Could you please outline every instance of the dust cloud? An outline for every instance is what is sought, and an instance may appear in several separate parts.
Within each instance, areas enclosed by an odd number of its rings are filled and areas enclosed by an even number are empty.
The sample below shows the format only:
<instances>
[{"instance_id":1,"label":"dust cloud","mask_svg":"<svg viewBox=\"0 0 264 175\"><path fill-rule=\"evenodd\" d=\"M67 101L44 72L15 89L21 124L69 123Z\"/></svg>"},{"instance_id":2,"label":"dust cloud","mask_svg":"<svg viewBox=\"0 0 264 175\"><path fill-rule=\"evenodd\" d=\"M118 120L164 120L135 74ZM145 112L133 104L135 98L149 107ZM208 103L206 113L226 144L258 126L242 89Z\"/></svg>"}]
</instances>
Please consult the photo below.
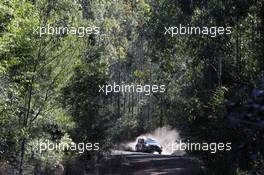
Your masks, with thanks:
<instances>
[{"instance_id":1,"label":"dust cloud","mask_svg":"<svg viewBox=\"0 0 264 175\"><path fill-rule=\"evenodd\" d=\"M130 150L135 151L135 146L137 142L138 138L142 138L146 139L147 138L151 138L155 140L161 145L163 149L162 154L167 155L176 155L180 156L185 154L185 151L172 149L176 147L177 147L177 141L181 140L179 134L179 132L175 129L173 129L169 126L163 126L165 127L158 128L154 130L155 131L149 133L143 134L139 136L132 142L122 143L121 146L123 148L126 150ZM175 144L174 145L174 146L171 145Z\"/></svg>"}]
</instances>

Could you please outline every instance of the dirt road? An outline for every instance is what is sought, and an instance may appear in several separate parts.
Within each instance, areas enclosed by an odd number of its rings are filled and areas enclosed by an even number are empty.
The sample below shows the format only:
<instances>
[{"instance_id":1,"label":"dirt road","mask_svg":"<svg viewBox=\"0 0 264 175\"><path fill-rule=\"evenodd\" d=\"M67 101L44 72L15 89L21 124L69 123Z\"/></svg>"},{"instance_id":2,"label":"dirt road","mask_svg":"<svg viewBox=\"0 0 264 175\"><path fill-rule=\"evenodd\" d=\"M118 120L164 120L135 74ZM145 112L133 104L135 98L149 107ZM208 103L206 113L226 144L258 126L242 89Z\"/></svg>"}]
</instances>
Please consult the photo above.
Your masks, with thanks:
<instances>
[{"instance_id":1,"label":"dirt road","mask_svg":"<svg viewBox=\"0 0 264 175\"><path fill-rule=\"evenodd\" d=\"M198 175L200 170L199 162L195 159L190 157L184 156L160 155L156 154L144 153L135 152L121 151L112 151L112 155L109 159L106 164L98 166L99 174L130 175L188 175Z\"/></svg>"}]
</instances>

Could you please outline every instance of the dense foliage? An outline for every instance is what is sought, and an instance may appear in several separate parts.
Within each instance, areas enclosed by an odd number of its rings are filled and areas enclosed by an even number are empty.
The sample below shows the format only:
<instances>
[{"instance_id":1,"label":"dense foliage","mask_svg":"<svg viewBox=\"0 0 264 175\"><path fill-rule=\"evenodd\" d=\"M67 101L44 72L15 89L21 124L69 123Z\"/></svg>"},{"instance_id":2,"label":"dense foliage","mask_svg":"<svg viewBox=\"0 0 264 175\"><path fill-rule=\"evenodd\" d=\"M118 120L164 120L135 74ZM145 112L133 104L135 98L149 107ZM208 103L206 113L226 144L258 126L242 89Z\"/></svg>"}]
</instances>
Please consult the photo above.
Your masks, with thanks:
<instances>
[{"instance_id":1,"label":"dense foliage","mask_svg":"<svg viewBox=\"0 0 264 175\"><path fill-rule=\"evenodd\" d=\"M83 173L96 162L102 161L116 143L133 139L141 134L162 126L169 125L178 129L184 139L200 142L232 142L232 151L213 154L204 152L189 152L202 160L205 174L264 174L264 111L264 85L263 81L264 65L264 2L260 0L241 0L237 1L211 0L207 1L201 0L194 1L190 0L118 0L112 1L100 0L3 0L0 3L0 168L0 174L68 174L79 171ZM49 141L53 143L86 142L100 142L100 152L93 151L82 154L64 151L47 151L40 153L33 149L41 141ZM172 37L164 34L167 27L180 25L191 26L218 26L231 27L232 31L230 35L219 35L215 37L204 35L184 35ZM152 94L148 96L143 93L112 93L108 95L99 92L99 85L114 84L160 84L166 86L166 92ZM68 34L39 36L33 29L46 25L59 26L97 26L101 32L97 35L93 34L82 37ZM86 162L81 165L77 165L79 161Z\"/></svg>"}]
</instances>

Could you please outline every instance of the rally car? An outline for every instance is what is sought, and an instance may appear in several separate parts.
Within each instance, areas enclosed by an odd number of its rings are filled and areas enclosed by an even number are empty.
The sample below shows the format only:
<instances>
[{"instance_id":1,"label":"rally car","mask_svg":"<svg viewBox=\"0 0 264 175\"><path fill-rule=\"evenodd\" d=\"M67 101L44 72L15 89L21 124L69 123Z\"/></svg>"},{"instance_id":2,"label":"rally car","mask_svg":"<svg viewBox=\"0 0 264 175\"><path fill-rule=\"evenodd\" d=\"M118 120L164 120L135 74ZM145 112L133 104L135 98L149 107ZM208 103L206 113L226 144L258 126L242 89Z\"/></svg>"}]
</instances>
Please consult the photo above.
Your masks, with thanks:
<instances>
[{"instance_id":1,"label":"rally car","mask_svg":"<svg viewBox=\"0 0 264 175\"><path fill-rule=\"evenodd\" d=\"M135 150L138 152L146 152L151 153L158 152L160 155L162 151L162 146L159 144L153 139L149 138L145 139L143 138L139 138L135 147Z\"/></svg>"}]
</instances>

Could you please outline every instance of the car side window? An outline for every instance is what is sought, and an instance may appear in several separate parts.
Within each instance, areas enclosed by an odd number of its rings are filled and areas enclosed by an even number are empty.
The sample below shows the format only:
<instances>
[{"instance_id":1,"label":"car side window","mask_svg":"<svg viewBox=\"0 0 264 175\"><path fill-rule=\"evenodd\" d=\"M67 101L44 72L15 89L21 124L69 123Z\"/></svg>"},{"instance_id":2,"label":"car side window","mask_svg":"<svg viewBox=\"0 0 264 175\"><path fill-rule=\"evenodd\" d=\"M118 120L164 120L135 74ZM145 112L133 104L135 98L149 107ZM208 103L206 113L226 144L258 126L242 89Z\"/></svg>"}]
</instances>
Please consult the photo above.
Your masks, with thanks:
<instances>
[{"instance_id":1,"label":"car side window","mask_svg":"<svg viewBox=\"0 0 264 175\"><path fill-rule=\"evenodd\" d=\"M138 139L138 143L144 143L144 139Z\"/></svg>"}]
</instances>

